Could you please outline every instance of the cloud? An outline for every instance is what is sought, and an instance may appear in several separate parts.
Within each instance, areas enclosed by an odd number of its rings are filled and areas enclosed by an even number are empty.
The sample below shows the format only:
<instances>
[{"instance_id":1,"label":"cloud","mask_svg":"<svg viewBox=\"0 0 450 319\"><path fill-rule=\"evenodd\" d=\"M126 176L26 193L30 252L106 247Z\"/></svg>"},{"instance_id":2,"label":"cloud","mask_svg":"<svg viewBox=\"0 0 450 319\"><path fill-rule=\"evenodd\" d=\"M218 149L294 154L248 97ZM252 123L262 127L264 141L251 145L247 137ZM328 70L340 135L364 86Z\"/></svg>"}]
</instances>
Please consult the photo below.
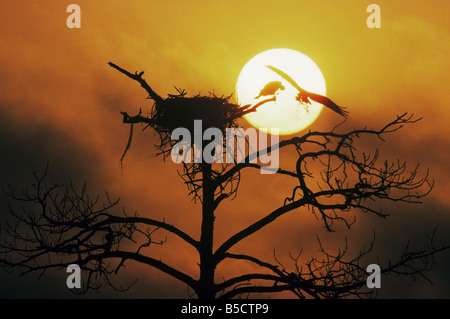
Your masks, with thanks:
<instances>
[{"instance_id":1,"label":"cloud","mask_svg":"<svg viewBox=\"0 0 450 319\"><path fill-rule=\"evenodd\" d=\"M439 236L448 232L449 190L447 156L449 117L447 103L448 74L447 69L448 31L442 29L440 22L421 17L422 11L396 18L399 7L382 6L382 29L377 33L365 29L365 7L361 10L350 1L338 9L329 1L330 7L314 4L274 6L272 1L256 5L237 3L224 7L223 2L205 5L152 1L131 6L120 2L97 3L80 2L83 17L81 30L70 30L65 27L65 4L50 1L37 5L30 1L17 4L11 2L0 14L5 45L0 52L0 151L0 183L20 187L30 182L33 171L43 169L49 160L50 166L49 181L88 182L88 190L94 196L108 191L114 197L119 197L127 211L172 223L199 238L201 205L191 202L186 188L177 173L179 166L155 156L156 135L136 127L133 143L125 159L123 175L118 164L128 137L129 127L123 124L120 112L148 112L151 104L138 84L107 66L107 62L112 61L132 71L145 71L144 77L161 96L174 92L173 85L187 89L190 94L215 90L219 95L232 93L240 68L253 56L262 50L284 46L312 53L325 74L330 95L351 111L345 128L380 127L405 110L423 116L424 120L391 135L381 146L383 155L405 160L412 165L420 162L437 184L423 205L401 207L387 203L386 208L393 216L384 221L357 212L358 222L351 231L336 235L324 233L319 220L304 208L278 219L275 223L236 247L239 252L252 252L271 262L275 248L279 259L289 261L288 252L296 253L303 247L305 257L317 252L316 232L335 248L343 244L344 236L349 236L352 250L371 239L371 229L377 230L377 251L382 261L396 253L409 237L421 245L424 233L439 225ZM235 201L226 201L217 211L216 244L278 207L290 193L293 185L282 178L245 172ZM0 297L70 296L61 283L66 274L56 273L37 281L34 276L22 278L1 276ZM186 286L144 266L132 264L123 276L131 279L137 273L141 279L129 296L154 298L186 296ZM432 276L436 282L432 289L423 282L398 285L386 283L381 295L389 297L414 296L449 297L448 256L442 255ZM197 255L172 237L163 249L151 248L150 252L193 275L198 276ZM334 115L324 112L311 129L328 130L338 123ZM229 264L219 269L219 274L228 276L254 266ZM1 218L5 217L7 197L0 197ZM284 154L282 160L292 164L294 154ZM107 290L98 296L119 296ZM364 146L370 149L379 144L369 143Z\"/></svg>"}]
</instances>

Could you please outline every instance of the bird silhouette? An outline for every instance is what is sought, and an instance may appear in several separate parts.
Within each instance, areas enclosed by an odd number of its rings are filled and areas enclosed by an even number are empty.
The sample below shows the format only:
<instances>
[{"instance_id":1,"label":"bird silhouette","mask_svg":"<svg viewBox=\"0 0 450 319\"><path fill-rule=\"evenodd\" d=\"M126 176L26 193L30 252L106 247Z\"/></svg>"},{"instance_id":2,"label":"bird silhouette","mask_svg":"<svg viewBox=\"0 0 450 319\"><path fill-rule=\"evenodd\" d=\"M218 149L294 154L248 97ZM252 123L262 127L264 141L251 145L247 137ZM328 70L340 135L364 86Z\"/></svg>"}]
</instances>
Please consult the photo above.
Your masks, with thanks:
<instances>
[{"instance_id":1,"label":"bird silhouette","mask_svg":"<svg viewBox=\"0 0 450 319\"><path fill-rule=\"evenodd\" d=\"M345 117L347 117L348 112L344 108L337 105L332 100L327 97L322 95L309 92L303 89L287 74L283 71L275 67L268 65L270 66L265 66L279 75L283 78L299 91L299 92L296 98L299 102L307 104L311 104L310 99L323 105L329 108L335 112Z\"/></svg>"},{"instance_id":2,"label":"bird silhouette","mask_svg":"<svg viewBox=\"0 0 450 319\"><path fill-rule=\"evenodd\" d=\"M285 88L280 81L272 81L265 85L263 89L262 88L258 96L253 99L257 99L263 96L275 95L278 90L284 90Z\"/></svg>"},{"instance_id":3,"label":"bird silhouette","mask_svg":"<svg viewBox=\"0 0 450 319\"><path fill-rule=\"evenodd\" d=\"M105 235L104 237L106 241L106 243L102 246L104 246L105 252L107 252L109 253L113 244L114 238L114 234L110 227L106 230L108 231Z\"/></svg>"}]
</instances>

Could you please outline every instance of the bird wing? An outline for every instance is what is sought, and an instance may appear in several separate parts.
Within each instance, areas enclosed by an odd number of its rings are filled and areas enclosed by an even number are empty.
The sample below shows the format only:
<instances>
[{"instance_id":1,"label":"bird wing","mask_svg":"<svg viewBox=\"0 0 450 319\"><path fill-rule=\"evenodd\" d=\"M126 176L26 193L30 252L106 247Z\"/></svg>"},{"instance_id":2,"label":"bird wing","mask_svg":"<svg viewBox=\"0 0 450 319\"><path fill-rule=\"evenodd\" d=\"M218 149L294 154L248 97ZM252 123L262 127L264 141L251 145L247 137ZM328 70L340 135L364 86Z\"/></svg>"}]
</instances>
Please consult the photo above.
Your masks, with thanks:
<instances>
[{"instance_id":1,"label":"bird wing","mask_svg":"<svg viewBox=\"0 0 450 319\"><path fill-rule=\"evenodd\" d=\"M269 66L265 66L268 68L279 75L287 81L293 86L300 92L305 92L290 76L283 71L275 67L268 65Z\"/></svg>"},{"instance_id":2,"label":"bird wing","mask_svg":"<svg viewBox=\"0 0 450 319\"><path fill-rule=\"evenodd\" d=\"M344 108L337 105L330 99L325 96L309 92L303 89L287 74L283 71L275 67L269 65L265 66L279 75L287 81L298 90L302 94L307 96L313 100L326 106L337 113L347 118L347 112Z\"/></svg>"},{"instance_id":3,"label":"bird wing","mask_svg":"<svg viewBox=\"0 0 450 319\"><path fill-rule=\"evenodd\" d=\"M325 96L309 92L308 93L308 97L313 100L326 106L337 113L345 117L347 117L348 111L334 103L332 100Z\"/></svg>"}]
</instances>

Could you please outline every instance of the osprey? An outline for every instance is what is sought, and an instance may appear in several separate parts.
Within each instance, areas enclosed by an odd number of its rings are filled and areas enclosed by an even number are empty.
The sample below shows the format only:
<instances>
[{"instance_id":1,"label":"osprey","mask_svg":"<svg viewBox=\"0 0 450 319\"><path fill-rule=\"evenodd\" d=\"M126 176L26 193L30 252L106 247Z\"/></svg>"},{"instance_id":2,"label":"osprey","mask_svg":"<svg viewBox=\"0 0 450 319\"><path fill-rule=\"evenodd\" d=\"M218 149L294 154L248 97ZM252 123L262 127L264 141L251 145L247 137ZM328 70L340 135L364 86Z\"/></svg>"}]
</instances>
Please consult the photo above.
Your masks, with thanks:
<instances>
[{"instance_id":1,"label":"osprey","mask_svg":"<svg viewBox=\"0 0 450 319\"><path fill-rule=\"evenodd\" d=\"M310 99L324 105L342 116L347 117L347 112L344 108L337 105L331 100L325 96L309 92L301 88L291 77L281 70L277 69L276 67L270 66L265 66L279 75L283 78L299 91L298 95L295 99L302 103L311 104Z\"/></svg>"},{"instance_id":2,"label":"osprey","mask_svg":"<svg viewBox=\"0 0 450 319\"><path fill-rule=\"evenodd\" d=\"M258 96L253 99L257 99L263 96L274 95L279 90L284 90L285 88L280 81L272 81L265 85L263 89L260 92Z\"/></svg>"}]
</instances>

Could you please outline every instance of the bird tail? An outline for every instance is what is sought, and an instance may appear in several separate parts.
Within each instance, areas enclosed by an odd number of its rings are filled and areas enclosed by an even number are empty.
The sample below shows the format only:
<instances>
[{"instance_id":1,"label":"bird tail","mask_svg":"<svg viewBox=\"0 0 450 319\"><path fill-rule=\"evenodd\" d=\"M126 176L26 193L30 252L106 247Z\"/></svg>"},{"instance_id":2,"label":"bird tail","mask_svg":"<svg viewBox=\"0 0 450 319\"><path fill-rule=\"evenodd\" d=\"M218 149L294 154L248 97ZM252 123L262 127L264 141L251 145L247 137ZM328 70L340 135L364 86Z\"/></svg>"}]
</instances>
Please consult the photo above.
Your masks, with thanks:
<instances>
[{"instance_id":1,"label":"bird tail","mask_svg":"<svg viewBox=\"0 0 450 319\"><path fill-rule=\"evenodd\" d=\"M349 111L346 110L346 108L341 106L340 108L339 106L340 111L338 113L346 118L348 118Z\"/></svg>"}]
</instances>

